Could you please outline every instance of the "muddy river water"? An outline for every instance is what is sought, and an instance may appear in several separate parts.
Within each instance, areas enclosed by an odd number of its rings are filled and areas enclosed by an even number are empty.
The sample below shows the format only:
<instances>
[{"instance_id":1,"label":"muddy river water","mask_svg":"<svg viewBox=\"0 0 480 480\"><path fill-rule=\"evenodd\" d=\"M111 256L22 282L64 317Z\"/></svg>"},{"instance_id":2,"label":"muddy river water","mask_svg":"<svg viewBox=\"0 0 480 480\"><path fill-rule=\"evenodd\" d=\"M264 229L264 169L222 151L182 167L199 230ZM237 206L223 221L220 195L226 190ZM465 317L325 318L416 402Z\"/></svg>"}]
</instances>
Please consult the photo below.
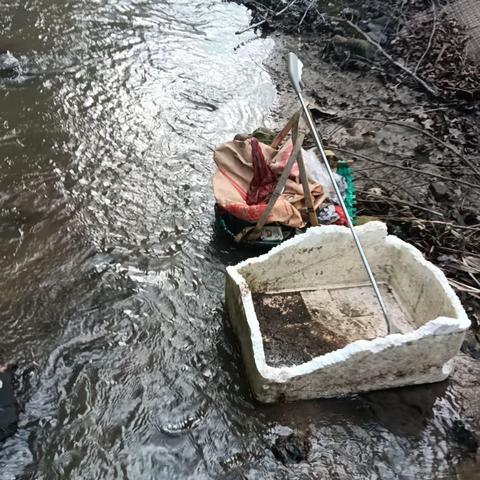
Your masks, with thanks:
<instances>
[{"instance_id":1,"label":"muddy river water","mask_svg":"<svg viewBox=\"0 0 480 480\"><path fill-rule=\"evenodd\" d=\"M223 313L223 274L226 264L236 263L242 255L216 238L212 232L211 147L239 131L251 130L268 119L276 97L274 83L261 65L273 48L273 40L257 39L251 31L238 36L234 32L248 26L249 16L246 8L216 0L0 0L0 48L11 50L20 63L16 77L0 79L0 362L16 362L21 411L18 432L0 445L0 479L208 479L212 478L297 479L476 478L475 457L464 438L476 409L463 405L469 389L469 376L479 373L466 357L460 358L464 374L441 384L332 400L263 407L250 397L237 347ZM312 444L308 462L283 466L271 453L272 442L292 429L306 432Z\"/></svg>"}]
</instances>

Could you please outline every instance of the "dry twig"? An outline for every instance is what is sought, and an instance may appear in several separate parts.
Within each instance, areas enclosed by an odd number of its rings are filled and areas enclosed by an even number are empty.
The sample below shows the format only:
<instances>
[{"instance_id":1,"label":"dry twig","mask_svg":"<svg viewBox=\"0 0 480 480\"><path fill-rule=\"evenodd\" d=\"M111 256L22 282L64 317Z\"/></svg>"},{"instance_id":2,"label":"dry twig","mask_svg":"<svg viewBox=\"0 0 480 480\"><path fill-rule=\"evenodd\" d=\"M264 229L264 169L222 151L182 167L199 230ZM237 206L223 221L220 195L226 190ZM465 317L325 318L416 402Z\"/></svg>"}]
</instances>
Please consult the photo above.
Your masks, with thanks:
<instances>
[{"instance_id":1,"label":"dry twig","mask_svg":"<svg viewBox=\"0 0 480 480\"><path fill-rule=\"evenodd\" d=\"M417 63L413 73L417 73L418 69L425 58L430 49L432 45L432 41L435 34L436 28L436 10L434 0L432 0L432 5L433 21L431 33L428 42L427 46L423 54Z\"/></svg>"},{"instance_id":2,"label":"dry twig","mask_svg":"<svg viewBox=\"0 0 480 480\"><path fill-rule=\"evenodd\" d=\"M376 118L364 117L360 117L338 116L333 118L329 120L342 119L361 121L369 121L400 126L416 131L430 138L441 145L449 150L462 160L465 164L471 168L477 178L480 180L480 169L476 166L459 152L451 145L445 142L424 129L405 123L396 121L380 119Z\"/></svg>"},{"instance_id":3,"label":"dry twig","mask_svg":"<svg viewBox=\"0 0 480 480\"><path fill-rule=\"evenodd\" d=\"M376 159L344 149L331 146L330 149L335 151L349 155L377 164L402 170L414 172L428 177L437 178L441 180L446 181L452 182L463 185L475 189L480 190L480 185L442 175L424 171L416 168L403 166L394 164Z\"/></svg>"},{"instance_id":4,"label":"dry twig","mask_svg":"<svg viewBox=\"0 0 480 480\"><path fill-rule=\"evenodd\" d=\"M455 288L455 290L459 291L464 292L478 299L480 299L480 288L476 288L470 285L465 284L456 280L449 278L449 282L451 286Z\"/></svg>"},{"instance_id":5,"label":"dry twig","mask_svg":"<svg viewBox=\"0 0 480 480\"><path fill-rule=\"evenodd\" d=\"M420 210L437 216L444 217L444 214L413 203L407 201L384 196L363 190L357 190L363 192L369 196L385 201L386 203L391 202L406 206ZM367 202L371 201L367 198L363 198L362 201Z\"/></svg>"},{"instance_id":6,"label":"dry twig","mask_svg":"<svg viewBox=\"0 0 480 480\"><path fill-rule=\"evenodd\" d=\"M311 0L302 17L298 25L298 29L301 26L307 15L309 11L312 7L316 0Z\"/></svg>"},{"instance_id":7,"label":"dry twig","mask_svg":"<svg viewBox=\"0 0 480 480\"><path fill-rule=\"evenodd\" d=\"M441 225L449 228L463 230L470 230L474 232L480 233L480 225L474 226L476 225L468 226L458 225L448 222L434 220L430 220L413 217L399 217L384 215L386 216L379 215L375 216L382 219L398 222L419 223L425 223L435 225ZM457 253L459 252L455 250Z\"/></svg>"}]
</instances>

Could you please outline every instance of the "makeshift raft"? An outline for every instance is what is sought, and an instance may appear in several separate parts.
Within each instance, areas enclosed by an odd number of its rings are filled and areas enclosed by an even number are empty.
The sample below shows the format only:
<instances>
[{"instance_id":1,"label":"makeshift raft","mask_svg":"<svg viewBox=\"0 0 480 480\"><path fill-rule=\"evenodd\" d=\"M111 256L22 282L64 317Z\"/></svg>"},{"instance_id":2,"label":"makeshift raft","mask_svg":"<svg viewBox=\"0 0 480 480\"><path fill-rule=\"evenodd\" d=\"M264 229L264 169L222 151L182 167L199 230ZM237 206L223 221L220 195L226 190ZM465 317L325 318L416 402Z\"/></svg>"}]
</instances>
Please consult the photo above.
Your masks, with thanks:
<instances>
[{"instance_id":1,"label":"makeshift raft","mask_svg":"<svg viewBox=\"0 0 480 480\"><path fill-rule=\"evenodd\" d=\"M444 380L452 371L452 359L458 352L470 323L461 303L441 271L425 259L417 249L394 236L387 236L386 226L380 222L371 222L356 228L382 292L390 316L402 333L387 335L385 321L367 279L349 230L339 226L325 226L313 228L273 249L266 254L227 268L226 283L226 304L231 322L239 339L248 378L255 397L265 403L334 396Z\"/></svg>"},{"instance_id":2,"label":"makeshift raft","mask_svg":"<svg viewBox=\"0 0 480 480\"><path fill-rule=\"evenodd\" d=\"M240 245L270 248L295 235L304 232L308 227L323 224L346 224L345 216L335 199L330 180L314 150L305 151L302 147L307 128L299 111L290 120L282 131L270 138L264 133L266 129L259 129L250 135L237 135L233 141L227 142L216 148L214 155L216 169L213 179L213 187L215 198L215 230ZM333 152L328 151L330 166L336 171L337 181L343 186L343 197L351 218L355 218L355 194L350 163L337 159ZM286 140L290 130L293 135Z\"/></svg>"}]
</instances>

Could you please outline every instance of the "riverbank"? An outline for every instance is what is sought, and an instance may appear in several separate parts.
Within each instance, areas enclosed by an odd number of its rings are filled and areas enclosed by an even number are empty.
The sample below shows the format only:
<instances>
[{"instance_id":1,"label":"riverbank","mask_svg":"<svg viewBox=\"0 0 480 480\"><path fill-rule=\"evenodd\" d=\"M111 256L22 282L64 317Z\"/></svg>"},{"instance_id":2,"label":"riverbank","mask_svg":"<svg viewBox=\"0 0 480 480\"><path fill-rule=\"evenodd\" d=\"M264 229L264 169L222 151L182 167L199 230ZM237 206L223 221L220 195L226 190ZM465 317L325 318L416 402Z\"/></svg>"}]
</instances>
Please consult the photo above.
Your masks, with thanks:
<instances>
[{"instance_id":1,"label":"riverbank","mask_svg":"<svg viewBox=\"0 0 480 480\"><path fill-rule=\"evenodd\" d=\"M355 160L355 171L358 190L358 212L360 216L373 216L387 222L391 231L404 239L413 243L432 261L444 270L463 302L476 329L480 323L480 283L476 276L480 271L480 258L476 250L480 240L480 164L478 160L480 131L480 109L477 101L473 101L480 83L468 74L479 67L471 61L466 62L464 70L458 72L454 53L467 44L453 35L447 36L441 47L438 35L445 34L442 25L449 24L451 29L461 28L452 17L440 12L436 13L433 40L425 35L410 38L410 51L406 51L407 41L405 32L397 25L389 25L387 16L380 17L371 6L362 11L334 12L335 18L305 9L313 2L298 2L282 15L271 14L263 25L276 42L276 49L267 67L278 87L279 101L274 117L280 126L298 107L286 70L285 59L288 51L295 51L305 64L304 83L320 130L327 147L336 151L338 155ZM380 41L395 53L394 61L402 63L398 53L403 51L407 58L422 56L425 67L417 69L417 73L428 72L428 85L439 94L434 97L410 75L402 71L348 25L337 19L340 14L346 19L355 17L372 41ZM428 11L422 10L417 3L404 11L406 25L418 24L423 17L424 32L433 20ZM247 2L247 6L254 7L252 25L265 20L265 12L273 12L274 1ZM446 57L436 71L427 59L438 56L437 47ZM462 88L449 93L448 87L455 79ZM414 71L407 62L402 62L408 70Z\"/></svg>"},{"instance_id":2,"label":"riverbank","mask_svg":"<svg viewBox=\"0 0 480 480\"><path fill-rule=\"evenodd\" d=\"M374 217L386 221L390 231L418 247L428 259L443 269L462 301L472 322L472 327L462 348L463 353L456 359L457 368L447 387L451 395L462 400L453 404L454 416L468 424L474 438L480 434L480 413L478 406L480 359L479 333L480 317L480 257L477 252L480 241L480 123L478 66L464 55L467 43L461 25L439 4L433 12L431 2L404 2L401 23L371 1L360 9L321 8L321 2L302 1L296 2L243 1L252 11L252 26L258 25L257 34L272 36L277 46L265 67L277 85L279 96L273 116L274 127L280 127L299 107L287 74L286 54L294 50L304 63L305 90L326 146L342 157L354 160L359 217ZM462 478L472 478L480 462L479 455L469 452L455 471ZM432 389L425 385L424 392Z\"/></svg>"}]
</instances>

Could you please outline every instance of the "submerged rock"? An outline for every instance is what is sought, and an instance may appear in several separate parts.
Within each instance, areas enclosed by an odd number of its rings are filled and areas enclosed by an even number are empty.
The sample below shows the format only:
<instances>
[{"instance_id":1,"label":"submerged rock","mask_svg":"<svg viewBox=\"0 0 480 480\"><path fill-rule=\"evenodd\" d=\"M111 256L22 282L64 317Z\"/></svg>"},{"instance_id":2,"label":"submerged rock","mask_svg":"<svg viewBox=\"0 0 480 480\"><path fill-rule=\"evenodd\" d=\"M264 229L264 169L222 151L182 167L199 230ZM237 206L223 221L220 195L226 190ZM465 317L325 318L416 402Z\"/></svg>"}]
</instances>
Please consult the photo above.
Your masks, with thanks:
<instances>
[{"instance_id":1,"label":"submerged rock","mask_svg":"<svg viewBox=\"0 0 480 480\"><path fill-rule=\"evenodd\" d=\"M311 448L311 444L306 434L304 433L291 433L290 435L278 437L271 448L272 452L277 460L281 461L283 464L298 463L307 460Z\"/></svg>"},{"instance_id":2,"label":"submerged rock","mask_svg":"<svg viewBox=\"0 0 480 480\"><path fill-rule=\"evenodd\" d=\"M17 428L17 406L14 394L13 381L13 372L8 366L0 364L0 441L1 441L14 434Z\"/></svg>"},{"instance_id":3,"label":"submerged rock","mask_svg":"<svg viewBox=\"0 0 480 480\"><path fill-rule=\"evenodd\" d=\"M17 77L21 74L21 70L20 61L13 55L8 50L0 49L0 78L13 78Z\"/></svg>"},{"instance_id":4,"label":"submerged rock","mask_svg":"<svg viewBox=\"0 0 480 480\"><path fill-rule=\"evenodd\" d=\"M452 429L452 433L457 443L463 447L468 451L474 453L478 450L479 444L478 438L475 433L466 427L464 423L460 420L453 421Z\"/></svg>"},{"instance_id":5,"label":"submerged rock","mask_svg":"<svg viewBox=\"0 0 480 480\"><path fill-rule=\"evenodd\" d=\"M20 74L20 63L8 50L4 50L0 49L0 78L4 78L15 77Z\"/></svg>"}]
</instances>

